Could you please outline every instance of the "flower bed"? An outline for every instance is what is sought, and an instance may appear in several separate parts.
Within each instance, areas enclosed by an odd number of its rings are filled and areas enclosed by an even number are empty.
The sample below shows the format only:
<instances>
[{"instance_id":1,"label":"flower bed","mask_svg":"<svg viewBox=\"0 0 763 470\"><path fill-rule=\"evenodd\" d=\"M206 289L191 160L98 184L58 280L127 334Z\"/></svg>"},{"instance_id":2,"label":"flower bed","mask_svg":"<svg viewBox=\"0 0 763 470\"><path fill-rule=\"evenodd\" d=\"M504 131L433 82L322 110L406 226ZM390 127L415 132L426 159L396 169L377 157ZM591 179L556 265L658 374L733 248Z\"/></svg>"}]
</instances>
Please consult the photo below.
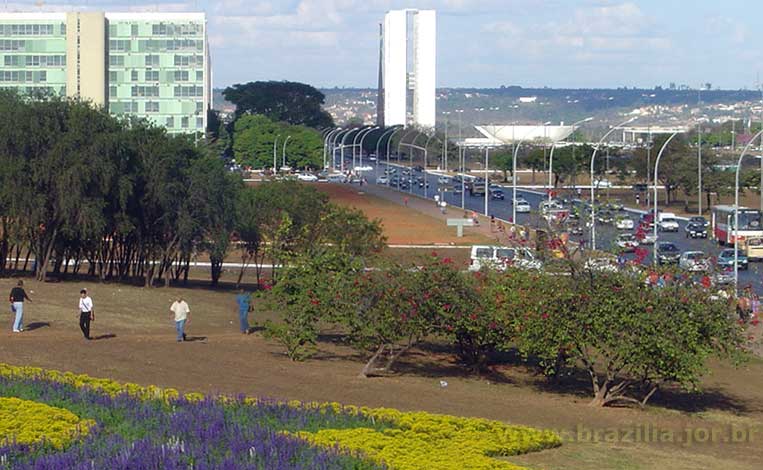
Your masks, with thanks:
<instances>
[{"instance_id":1,"label":"flower bed","mask_svg":"<svg viewBox=\"0 0 763 470\"><path fill-rule=\"evenodd\" d=\"M62 426L41 423L43 439L20 439L0 445L0 469L77 468L248 469L343 469L364 470L388 468L397 470L430 469L499 469L512 470L520 468L490 457L514 455L560 445L559 437L550 432L509 425L495 421L383 409L360 408L332 403L281 402L241 397L206 397L200 394L179 395L176 390L125 384L73 374L0 364L0 395L42 407L54 406L70 418L67 422L88 430L69 443L65 437L55 442L53 432L63 432ZM75 436L68 427L65 436Z\"/></svg>"},{"instance_id":2,"label":"flower bed","mask_svg":"<svg viewBox=\"0 0 763 470\"><path fill-rule=\"evenodd\" d=\"M34 444L41 442L60 448L76 437L85 435L94 423L88 420L83 420L73 413L67 410L46 405L41 403L15 398L0 398L0 443Z\"/></svg>"}]
</instances>

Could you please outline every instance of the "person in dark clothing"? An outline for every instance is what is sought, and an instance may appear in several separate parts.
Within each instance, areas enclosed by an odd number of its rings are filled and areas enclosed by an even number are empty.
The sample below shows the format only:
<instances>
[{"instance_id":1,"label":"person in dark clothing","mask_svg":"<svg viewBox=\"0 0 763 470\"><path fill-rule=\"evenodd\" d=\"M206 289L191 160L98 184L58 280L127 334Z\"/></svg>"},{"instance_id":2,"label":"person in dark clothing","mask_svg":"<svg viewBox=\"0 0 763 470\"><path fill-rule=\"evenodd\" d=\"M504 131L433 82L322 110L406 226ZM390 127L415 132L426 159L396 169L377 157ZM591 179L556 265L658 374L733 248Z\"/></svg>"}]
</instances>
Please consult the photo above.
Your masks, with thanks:
<instances>
[{"instance_id":1,"label":"person in dark clothing","mask_svg":"<svg viewBox=\"0 0 763 470\"><path fill-rule=\"evenodd\" d=\"M23 288L23 280L19 280L16 287L11 290L9 298L11 310L15 314L15 318L13 326L13 333L19 333L23 331L23 320L24 300L33 301L28 296Z\"/></svg>"},{"instance_id":2,"label":"person in dark clothing","mask_svg":"<svg viewBox=\"0 0 763 470\"><path fill-rule=\"evenodd\" d=\"M79 306L80 318L79 324L85 339L90 340L90 323L95 319L92 299L88 294L86 289L82 289L80 292Z\"/></svg>"}]
</instances>

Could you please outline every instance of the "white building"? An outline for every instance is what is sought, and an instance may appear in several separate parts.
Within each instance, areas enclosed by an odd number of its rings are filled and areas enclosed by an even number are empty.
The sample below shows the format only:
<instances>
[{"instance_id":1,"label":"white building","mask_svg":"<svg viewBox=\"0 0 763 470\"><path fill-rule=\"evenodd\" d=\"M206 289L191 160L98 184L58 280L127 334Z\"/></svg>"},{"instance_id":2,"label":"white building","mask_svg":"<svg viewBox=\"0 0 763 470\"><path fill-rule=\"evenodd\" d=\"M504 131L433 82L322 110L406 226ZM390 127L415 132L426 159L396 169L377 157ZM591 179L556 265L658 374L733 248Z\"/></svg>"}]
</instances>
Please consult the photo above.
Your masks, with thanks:
<instances>
[{"instance_id":1,"label":"white building","mask_svg":"<svg viewBox=\"0 0 763 470\"><path fill-rule=\"evenodd\" d=\"M382 52L380 93L384 95L380 101L383 105L381 124L387 126L411 124L425 128L435 127L436 109L435 87L436 51L436 15L434 10L394 10L386 13L382 29ZM408 93L412 91L412 118L408 120ZM412 24L412 45L409 39L409 18ZM409 43L412 47L409 54Z\"/></svg>"}]
</instances>

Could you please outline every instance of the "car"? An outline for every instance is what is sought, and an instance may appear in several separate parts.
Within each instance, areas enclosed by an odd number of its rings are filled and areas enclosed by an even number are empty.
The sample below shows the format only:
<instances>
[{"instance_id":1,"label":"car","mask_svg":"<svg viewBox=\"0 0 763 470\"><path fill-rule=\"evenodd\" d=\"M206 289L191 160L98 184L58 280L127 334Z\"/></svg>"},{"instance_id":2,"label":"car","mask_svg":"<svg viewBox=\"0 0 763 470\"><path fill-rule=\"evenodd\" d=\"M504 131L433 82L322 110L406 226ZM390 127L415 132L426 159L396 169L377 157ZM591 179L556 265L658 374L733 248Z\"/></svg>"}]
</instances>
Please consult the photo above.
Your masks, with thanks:
<instances>
[{"instance_id":1,"label":"car","mask_svg":"<svg viewBox=\"0 0 763 470\"><path fill-rule=\"evenodd\" d=\"M529 202L522 198L517 198L516 203L516 212L519 213L527 213L531 212L531 206Z\"/></svg>"},{"instance_id":2,"label":"car","mask_svg":"<svg viewBox=\"0 0 763 470\"><path fill-rule=\"evenodd\" d=\"M414 166L413 169L416 172L422 172L424 171L424 167L419 165L418 166Z\"/></svg>"},{"instance_id":3,"label":"car","mask_svg":"<svg viewBox=\"0 0 763 470\"><path fill-rule=\"evenodd\" d=\"M618 267L617 260L611 257L598 257L596 258L590 258L584 263L583 268L589 271L605 273L614 273L618 271Z\"/></svg>"},{"instance_id":4,"label":"car","mask_svg":"<svg viewBox=\"0 0 763 470\"><path fill-rule=\"evenodd\" d=\"M430 185L429 182L425 182L423 179L416 182L419 188L425 188L423 187L429 188Z\"/></svg>"},{"instance_id":5,"label":"car","mask_svg":"<svg viewBox=\"0 0 763 470\"><path fill-rule=\"evenodd\" d=\"M612 188L612 186L613 186L611 182L607 180L596 180L594 183L595 188L599 189L600 188Z\"/></svg>"},{"instance_id":6,"label":"car","mask_svg":"<svg viewBox=\"0 0 763 470\"><path fill-rule=\"evenodd\" d=\"M635 234L641 245L652 245L657 242L657 238L652 230L645 230L640 227Z\"/></svg>"},{"instance_id":7,"label":"car","mask_svg":"<svg viewBox=\"0 0 763 470\"><path fill-rule=\"evenodd\" d=\"M675 218L671 217L661 217L658 227L660 231L665 232L677 232L680 227L678 222Z\"/></svg>"},{"instance_id":8,"label":"car","mask_svg":"<svg viewBox=\"0 0 763 470\"><path fill-rule=\"evenodd\" d=\"M340 173L335 173L328 175L327 180L332 183L339 183L344 182L346 176Z\"/></svg>"},{"instance_id":9,"label":"car","mask_svg":"<svg viewBox=\"0 0 763 470\"><path fill-rule=\"evenodd\" d=\"M710 270L710 265L708 261L707 256L703 251L688 251L680 255L678 266L682 269L693 272L704 272Z\"/></svg>"},{"instance_id":10,"label":"car","mask_svg":"<svg viewBox=\"0 0 763 470\"><path fill-rule=\"evenodd\" d=\"M681 253L674 243L668 242L659 242L657 245L657 261L659 265L668 264L674 264L678 263L681 255Z\"/></svg>"},{"instance_id":11,"label":"car","mask_svg":"<svg viewBox=\"0 0 763 470\"><path fill-rule=\"evenodd\" d=\"M462 186L461 184L457 184L452 187L452 192L455 194L461 194L462 192Z\"/></svg>"},{"instance_id":12,"label":"car","mask_svg":"<svg viewBox=\"0 0 763 470\"><path fill-rule=\"evenodd\" d=\"M623 233L618 236L615 242L616 246L623 251L629 252L633 252L639 246L639 242L637 238L633 234L629 233Z\"/></svg>"},{"instance_id":13,"label":"car","mask_svg":"<svg viewBox=\"0 0 763 470\"><path fill-rule=\"evenodd\" d=\"M402 170L402 174L405 175L410 175L411 173L411 169L409 168L405 168Z\"/></svg>"},{"instance_id":14,"label":"car","mask_svg":"<svg viewBox=\"0 0 763 470\"><path fill-rule=\"evenodd\" d=\"M693 223L700 224L704 227L707 228L709 225L709 223L704 216L693 216L689 218L689 223Z\"/></svg>"},{"instance_id":15,"label":"car","mask_svg":"<svg viewBox=\"0 0 763 470\"><path fill-rule=\"evenodd\" d=\"M308 173L301 173L297 175L297 179L300 181L307 182L314 182L318 181L318 177L316 175Z\"/></svg>"},{"instance_id":16,"label":"car","mask_svg":"<svg viewBox=\"0 0 763 470\"><path fill-rule=\"evenodd\" d=\"M622 211L624 210L624 206L620 200L615 199L608 202L607 205L610 210L617 211Z\"/></svg>"},{"instance_id":17,"label":"car","mask_svg":"<svg viewBox=\"0 0 763 470\"><path fill-rule=\"evenodd\" d=\"M616 229L621 230L631 230L636 226L633 220L629 218L619 217L615 217L615 225Z\"/></svg>"},{"instance_id":18,"label":"car","mask_svg":"<svg viewBox=\"0 0 763 470\"><path fill-rule=\"evenodd\" d=\"M567 230L570 235L578 236L582 236L584 232L583 227L582 227L578 224L572 224L568 226Z\"/></svg>"},{"instance_id":19,"label":"car","mask_svg":"<svg viewBox=\"0 0 763 470\"><path fill-rule=\"evenodd\" d=\"M637 183L632 186L632 190L636 192L643 193L647 191L648 189L648 185L644 183Z\"/></svg>"},{"instance_id":20,"label":"car","mask_svg":"<svg viewBox=\"0 0 763 470\"><path fill-rule=\"evenodd\" d=\"M646 229L646 228L651 229L654 227L654 218L651 213L641 214L639 221L639 225L640 225Z\"/></svg>"},{"instance_id":21,"label":"car","mask_svg":"<svg viewBox=\"0 0 763 470\"><path fill-rule=\"evenodd\" d=\"M544 200L539 203L539 210L541 213L545 213L551 210L556 210L564 208L559 201L553 199L551 200Z\"/></svg>"},{"instance_id":22,"label":"car","mask_svg":"<svg viewBox=\"0 0 763 470\"><path fill-rule=\"evenodd\" d=\"M700 223L696 222L690 222L685 226L685 233L687 238L707 238L708 233L706 227Z\"/></svg>"},{"instance_id":23,"label":"car","mask_svg":"<svg viewBox=\"0 0 763 470\"><path fill-rule=\"evenodd\" d=\"M380 176L376 178L376 184L387 185L388 185L390 181L388 177L386 176Z\"/></svg>"},{"instance_id":24,"label":"car","mask_svg":"<svg viewBox=\"0 0 763 470\"><path fill-rule=\"evenodd\" d=\"M614 219L614 217L612 213L608 211L604 211L602 212L598 212L597 215L597 221L603 224L609 224L613 223Z\"/></svg>"},{"instance_id":25,"label":"car","mask_svg":"<svg viewBox=\"0 0 763 470\"><path fill-rule=\"evenodd\" d=\"M720 268L733 270L734 266L735 257L733 248L729 248L721 251L718 256L716 264ZM748 258L742 249L737 250L738 269L744 270L748 270Z\"/></svg>"},{"instance_id":26,"label":"car","mask_svg":"<svg viewBox=\"0 0 763 470\"><path fill-rule=\"evenodd\" d=\"M484 196L485 194L485 189L484 184L474 184L470 190L469 191L471 196Z\"/></svg>"},{"instance_id":27,"label":"car","mask_svg":"<svg viewBox=\"0 0 763 470\"><path fill-rule=\"evenodd\" d=\"M385 175L386 174L394 174L398 171L397 170L396 168L388 168L384 170Z\"/></svg>"},{"instance_id":28,"label":"car","mask_svg":"<svg viewBox=\"0 0 763 470\"><path fill-rule=\"evenodd\" d=\"M504 270L509 266L513 266L523 269L541 270L542 266L541 262L537 260L529 249L525 248L515 248L495 246L472 246L470 260L469 271L478 271L485 267L500 270Z\"/></svg>"},{"instance_id":29,"label":"car","mask_svg":"<svg viewBox=\"0 0 763 470\"><path fill-rule=\"evenodd\" d=\"M505 198L503 191L500 189L491 189L490 191L490 195L491 199L496 200L504 200Z\"/></svg>"},{"instance_id":30,"label":"car","mask_svg":"<svg viewBox=\"0 0 763 470\"><path fill-rule=\"evenodd\" d=\"M451 180L449 177L445 176L439 176L437 182L440 184L444 184L442 185L448 184L452 181Z\"/></svg>"}]
</instances>

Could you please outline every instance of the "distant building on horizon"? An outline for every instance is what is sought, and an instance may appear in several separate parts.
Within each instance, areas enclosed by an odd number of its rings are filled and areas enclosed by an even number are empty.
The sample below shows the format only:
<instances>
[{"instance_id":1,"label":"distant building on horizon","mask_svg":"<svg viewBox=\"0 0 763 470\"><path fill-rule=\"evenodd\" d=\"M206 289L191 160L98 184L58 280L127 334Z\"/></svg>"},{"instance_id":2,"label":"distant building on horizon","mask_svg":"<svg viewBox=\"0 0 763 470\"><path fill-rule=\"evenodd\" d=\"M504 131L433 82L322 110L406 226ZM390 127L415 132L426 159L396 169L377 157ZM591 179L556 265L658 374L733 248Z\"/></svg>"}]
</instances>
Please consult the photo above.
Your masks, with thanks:
<instances>
[{"instance_id":1,"label":"distant building on horizon","mask_svg":"<svg viewBox=\"0 0 763 470\"><path fill-rule=\"evenodd\" d=\"M212 99L210 58L207 37L206 15L202 13L121 13L88 11L59 13L0 13L0 88L17 90L22 93L43 92L89 100L116 115L131 115L146 118L174 133L204 132Z\"/></svg>"},{"instance_id":2,"label":"distant building on horizon","mask_svg":"<svg viewBox=\"0 0 763 470\"><path fill-rule=\"evenodd\" d=\"M434 128L436 118L436 11L407 9L390 11L385 15L382 31L380 66L381 67L378 102L382 105L377 111L377 123L384 126L405 125L411 124L425 128ZM412 111L410 120L408 112L409 92L412 92ZM409 37L409 18L412 24L412 42Z\"/></svg>"}]
</instances>

